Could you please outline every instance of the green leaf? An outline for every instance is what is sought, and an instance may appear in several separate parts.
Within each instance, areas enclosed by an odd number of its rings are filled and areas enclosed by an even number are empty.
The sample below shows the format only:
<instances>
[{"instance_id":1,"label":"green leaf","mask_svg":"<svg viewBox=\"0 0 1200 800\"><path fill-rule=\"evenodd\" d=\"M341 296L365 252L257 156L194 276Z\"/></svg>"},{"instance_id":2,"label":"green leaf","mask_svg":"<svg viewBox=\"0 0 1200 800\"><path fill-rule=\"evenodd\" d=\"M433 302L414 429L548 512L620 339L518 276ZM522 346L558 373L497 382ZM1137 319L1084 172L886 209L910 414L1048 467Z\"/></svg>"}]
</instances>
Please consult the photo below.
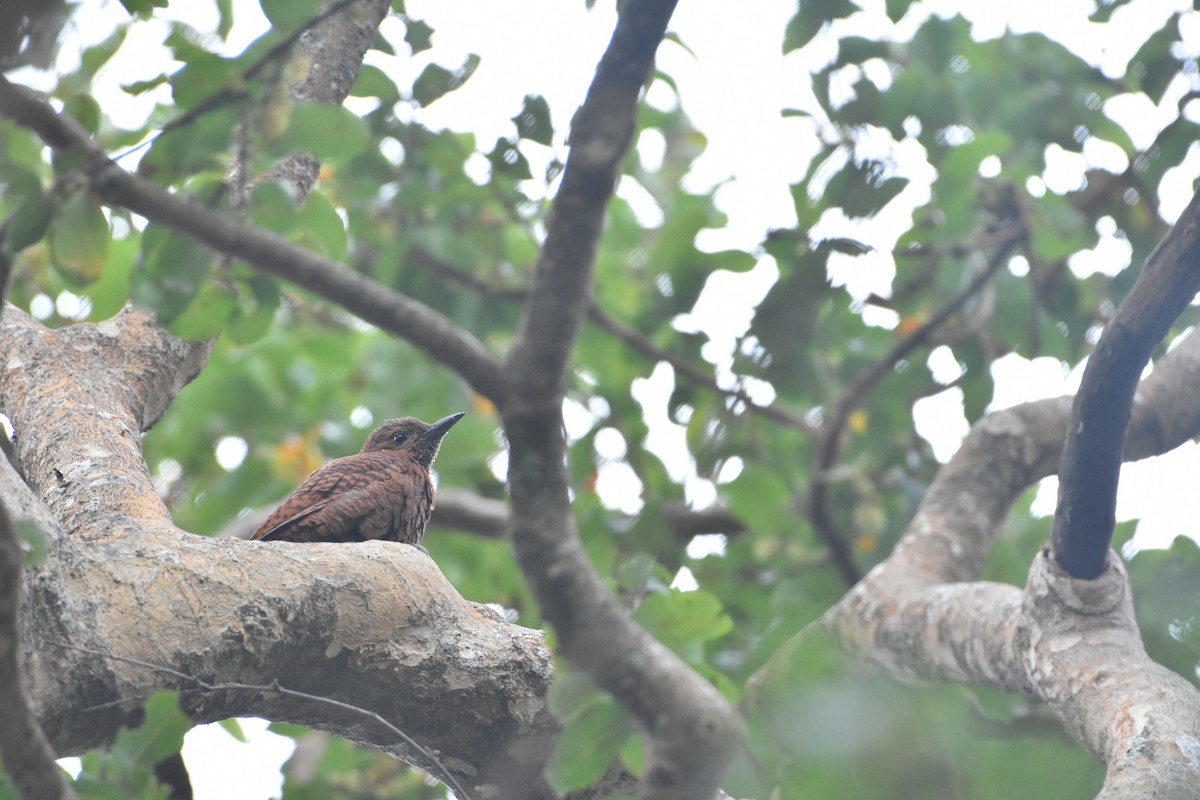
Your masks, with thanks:
<instances>
[{"instance_id":1,"label":"green leaf","mask_svg":"<svg viewBox=\"0 0 1200 800\"><path fill-rule=\"evenodd\" d=\"M184 735L192 726L191 720L180 711L177 692L164 691L155 694L146 702L144 723L134 729L122 729L112 749L113 754L127 757L130 762L150 767L165 758L180 751Z\"/></svg>"},{"instance_id":2,"label":"green leaf","mask_svg":"<svg viewBox=\"0 0 1200 800\"><path fill-rule=\"evenodd\" d=\"M133 274L132 295L136 305L155 310L159 324L168 326L186 310L208 277L213 263L212 253L186 237L173 234L157 225L151 225L144 231L142 239L143 258Z\"/></svg>"},{"instance_id":3,"label":"green leaf","mask_svg":"<svg viewBox=\"0 0 1200 800\"><path fill-rule=\"evenodd\" d=\"M48 542L45 534L36 523L28 519L22 519L17 521L18 534L26 546L23 550L24 554L23 562L27 566L34 566L43 562L48 552Z\"/></svg>"},{"instance_id":4,"label":"green leaf","mask_svg":"<svg viewBox=\"0 0 1200 800\"><path fill-rule=\"evenodd\" d=\"M606 696L602 700L586 707L569 721L558 741L547 768L547 776L552 786L561 793L590 786L602 776L632 732L632 724L627 714L610 697Z\"/></svg>"},{"instance_id":5,"label":"green leaf","mask_svg":"<svg viewBox=\"0 0 1200 800\"><path fill-rule=\"evenodd\" d=\"M264 14L275 29L285 33L290 33L297 30L317 14L321 4L321 0L260 0L260 6Z\"/></svg>"},{"instance_id":6,"label":"green leaf","mask_svg":"<svg viewBox=\"0 0 1200 800\"><path fill-rule=\"evenodd\" d=\"M53 205L48 198L40 194L25 201L10 218L4 241L4 251L10 258L25 248L40 241L45 235L53 218L54 210Z\"/></svg>"},{"instance_id":7,"label":"green leaf","mask_svg":"<svg viewBox=\"0 0 1200 800\"><path fill-rule=\"evenodd\" d=\"M197 293L187 308L167 325L169 331L183 340L198 341L211 339L220 332L236 307L236 295L229 290L213 284L205 284Z\"/></svg>"},{"instance_id":8,"label":"green leaf","mask_svg":"<svg viewBox=\"0 0 1200 800\"><path fill-rule=\"evenodd\" d=\"M156 138L138 166L138 175L164 185L175 183L185 177L209 170L224 172L224 158L229 148L231 131L240 123L241 115L235 106L227 106L202 115L185 126L173 129Z\"/></svg>"},{"instance_id":9,"label":"green leaf","mask_svg":"<svg viewBox=\"0 0 1200 800\"><path fill-rule=\"evenodd\" d=\"M120 0L122 6L126 9L128 13L134 16L148 16L154 8L167 8L169 0Z\"/></svg>"},{"instance_id":10,"label":"green leaf","mask_svg":"<svg viewBox=\"0 0 1200 800\"><path fill-rule=\"evenodd\" d=\"M90 94L81 93L73 95L64 104L64 113L79 122L89 133L94 134L99 130L101 119L101 112L99 104Z\"/></svg>"},{"instance_id":11,"label":"green leaf","mask_svg":"<svg viewBox=\"0 0 1200 800\"><path fill-rule=\"evenodd\" d=\"M517 126L518 136L549 146L552 142L553 136L553 128L551 122L549 106L545 98L539 95L525 95L522 111L511 119Z\"/></svg>"},{"instance_id":12,"label":"green leaf","mask_svg":"<svg viewBox=\"0 0 1200 800\"><path fill-rule=\"evenodd\" d=\"M645 764L645 745L644 738L640 735L635 734L628 737L619 752L622 762L630 773L638 777L643 776Z\"/></svg>"},{"instance_id":13,"label":"green leaf","mask_svg":"<svg viewBox=\"0 0 1200 800\"><path fill-rule=\"evenodd\" d=\"M1196 666L1200 661L1200 618L1194 604L1187 602L1200 578L1200 546L1187 536L1177 536L1167 550L1142 550L1127 562L1139 625L1149 655L1156 661L1197 683Z\"/></svg>"},{"instance_id":14,"label":"green leaf","mask_svg":"<svg viewBox=\"0 0 1200 800\"><path fill-rule=\"evenodd\" d=\"M452 71L437 64L428 64L413 84L413 98L421 107L426 107L446 94L462 86L480 64L480 57L472 53L460 68Z\"/></svg>"},{"instance_id":15,"label":"green leaf","mask_svg":"<svg viewBox=\"0 0 1200 800\"><path fill-rule=\"evenodd\" d=\"M1128 4L1131 0L1098 0L1095 9L1089 17L1090 21L1101 23L1109 22L1114 11Z\"/></svg>"},{"instance_id":16,"label":"green leaf","mask_svg":"<svg viewBox=\"0 0 1200 800\"><path fill-rule=\"evenodd\" d=\"M224 94L235 93L244 89L241 66L237 61L206 52L189 59L184 59L177 52L176 57L186 61L185 66L170 77L173 97L181 113L204 102L211 102L211 98ZM227 129L226 140L230 136Z\"/></svg>"},{"instance_id":17,"label":"green leaf","mask_svg":"<svg viewBox=\"0 0 1200 800\"><path fill-rule=\"evenodd\" d=\"M829 21L846 17L859 9L850 0L803 0L799 5L799 9L789 22L785 30L783 52L786 54L807 44L820 30Z\"/></svg>"},{"instance_id":18,"label":"green leaf","mask_svg":"<svg viewBox=\"0 0 1200 800\"><path fill-rule=\"evenodd\" d=\"M548 704L551 711L561 720L569 722L590 706L602 701L604 693L595 686L585 673L564 669L559 671L548 693Z\"/></svg>"},{"instance_id":19,"label":"green leaf","mask_svg":"<svg viewBox=\"0 0 1200 800\"><path fill-rule=\"evenodd\" d=\"M1135 85L1139 84L1142 91L1156 104L1160 102L1167 87L1180 70L1181 64L1172 52L1179 39L1179 15L1175 14L1169 18L1164 26L1150 37L1134 56L1129 65L1129 75L1135 79Z\"/></svg>"},{"instance_id":20,"label":"green leaf","mask_svg":"<svg viewBox=\"0 0 1200 800\"><path fill-rule=\"evenodd\" d=\"M887 17L893 21L899 21L904 15L911 5L913 0L886 0L885 6Z\"/></svg>"},{"instance_id":21,"label":"green leaf","mask_svg":"<svg viewBox=\"0 0 1200 800\"><path fill-rule=\"evenodd\" d=\"M122 239L111 240L105 267L99 279L81 289L80 293L89 298L92 304L90 319L95 320L107 319L119 312L129 299L131 291L131 279L140 247L140 238L134 234Z\"/></svg>"},{"instance_id":22,"label":"green leaf","mask_svg":"<svg viewBox=\"0 0 1200 800\"><path fill-rule=\"evenodd\" d=\"M81 55L81 70L90 77L95 75L112 57L124 42L129 29L125 26L118 26L115 30L107 39L100 43L85 49Z\"/></svg>"},{"instance_id":23,"label":"green leaf","mask_svg":"<svg viewBox=\"0 0 1200 800\"><path fill-rule=\"evenodd\" d=\"M367 149L370 139L370 134L361 118L342 106L305 102L295 104L291 112L286 131L280 136L270 141L267 150L268 154L281 156L293 151L307 152L324 161L346 157Z\"/></svg>"},{"instance_id":24,"label":"green leaf","mask_svg":"<svg viewBox=\"0 0 1200 800\"><path fill-rule=\"evenodd\" d=\"M351 95L357 97L375 97L388 102L393 102L400 97L400 91L392 79L382 70L370 64L364 64L361 68L355 84L351 91Z\"/></svg>"},{"instance_id":25,"label":"green leaf","mask_svg":"<svg viewBox=\"0 0 1200 800\"><path fill-rule=\"evenodd\" d=\"M135 82L127 84L122 84L121 88L128 94L135 96L142 94L163 84L169 82L169 77L165 74L160 74L154 78Z\"/></svg>"},{"instance_id":26,"label":"green leaf","mask_svg":"<svg viewBox=\"0 0 1200 800\"><path fill-rule=\"evenodd\" d=\"M238 345L248 345L264 337L271 329L280 301L280 296L277 282L271 278L253 273L247 281L253 294L252 302L244 297L232 313L225 330L230 341Z\"/></svg>"},{"instance_id":27,"label":"green leaf","mask_svg":"<svg viewBox=\"0 0 1200 800\"><path fill-rule=\"evenodd\" d=\"M169 791L157 784L153 771L154 764L180 751L185 733L192 727L191 721L179 710L177 693L161 692L154 695L146 702L143 722L136 729L122 729L109 751L92 751L82 758L82 771L75 787L82 800L113 800L133 798L137 800L166 800Z\"/></svg>"},{"instance_id":28,"label":"green leaf","mask_svg":"<svg viewBox=\"0 0 1200 800\"><path fill-rule=\"evenodd\" d=\"M907 178L887 177L887 167L879 162L868 162L858 163L852 162L845 165L828 183L825 194L828 203L840 205L848 216L857 218L873 216L902 191L908 183Z\"/></svg>"},{"instance_id":29,"label":"green leaf","mask_svg":"<svg viewBox=\"0 0 1200 800\"><path fill-rule=\"evenodd\" d=\"M3 196L16 209L9 216L3 242L4 252L11 257L27 247L41 240L54 217L54 205L42 191L41 182L35 174L13 163L0 164L0 185L3 189Z\"/></svg>"},{"instance_id":30,"label":"green leaf","mask_svg":"<svg viewBox=\"0 0 1200 800\"><path fill-rule=\"evenodd\" d=\"M229 718L218 722L221 728L223 729L239 742L244 743L248 743L248 739L238 719L234 718Z\"/></svg>"},{"instance_id":31,"label":"green leaf","mask_svg":"<svg viewBox=\"0 0 1200 800\"><path fill-rule=\"evenodd\" d=\"M79 191L72 195L65 204L62 211L51 225L50 242L51 259L60 274L69 285L76 287L92 282L100 276L105 266L110 238L110 228L99 201L86 191Z\"/></svg>"},{"instance_id":32,"label":"green leaf","mask_svg":"<svg viewBox=\"0 0 1200 800\"><path fill-rule=\"evenodd\" d=\"M314 190L306 197L304 206L300 211L298 217L300 228L299 243L318 253L336 261L342 261L346 259L348 242L347 233L342 219L324 194L318 190Z\"/></svg>"},{"instance_id":33,"label":"green leaf","mask_svg":"<svg viewBox=\"0 0 1200 800\"><path fill-rule=\"evenodd\" d=\"M298 214L293 195L280 184L271 182L257 184L251 191L249 203L250 218L255 225L288 236L298 226Z\"/></svg>"},{"instance_id":34,"label":"green leaf","mask_svg":"<svg viewBox=\"0 0 1200 800\"><path fill-rule=\"evenodd\" d=\"M431 48L432 44L431 39L435 30L422 20L405 19L406 29L404 39L409 46L413 55Z\"/></svg>"},{"instance_id":35,"label":"green leaf","mask_svg":"<svg viewBox=\"0 0 1200 800\"><path fill-rule=\"evenodd\" d=\"M725 611L719 598L708 591L702 590L687 592L672 590L665 593L648 595L635 614L635 619L668 646L677 649L689 644L710 641L726 635L733 627L732 621Z\"/></svg>"},{"instance_id":36,"label":"green leaf","mask_svg":"<svg viewBox=\"0 0 1200 800\"><path fill-rule=\"evenodd\" d=\"M519 149L516 144L506 139L499 138L491 152L486 155L495 175L503 175L520 180L532 178L529 162Z\"/></svg>"},{"instance_id":37,"label":"green leaf","mask_svg":"<svg viewBox=\"0 0 1200 800\"><path fill-rule=\"evenodd\" d=\"M229 34L231 30L234 22L232 5L233 0L216 0L219 17L217 30L217 34L223 41L227 40Z\"/></svg>"}]
</instances>

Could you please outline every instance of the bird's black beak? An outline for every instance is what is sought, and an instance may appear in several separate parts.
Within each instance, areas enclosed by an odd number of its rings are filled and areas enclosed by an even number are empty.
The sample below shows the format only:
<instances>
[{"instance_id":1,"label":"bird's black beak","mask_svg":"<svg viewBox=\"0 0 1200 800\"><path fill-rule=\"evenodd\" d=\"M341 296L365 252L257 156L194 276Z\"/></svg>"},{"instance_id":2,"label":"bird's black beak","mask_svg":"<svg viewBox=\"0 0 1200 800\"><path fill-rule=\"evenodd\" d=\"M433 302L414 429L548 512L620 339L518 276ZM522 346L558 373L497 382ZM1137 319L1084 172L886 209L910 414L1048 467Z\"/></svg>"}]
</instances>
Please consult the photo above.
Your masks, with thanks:
<instances>
[{"instance_id":1,"label":"bird's black beak","mask_svg":"<svg viewBox=\"0 0 1200 800\"><path fill-rule=\"evenodd\" d=\"M427 442L437 445L445 435L465 414L465 412L458 412L439 420L431 425L429 429L420 435L420 439Z\"/></svg>"}]
</instances>

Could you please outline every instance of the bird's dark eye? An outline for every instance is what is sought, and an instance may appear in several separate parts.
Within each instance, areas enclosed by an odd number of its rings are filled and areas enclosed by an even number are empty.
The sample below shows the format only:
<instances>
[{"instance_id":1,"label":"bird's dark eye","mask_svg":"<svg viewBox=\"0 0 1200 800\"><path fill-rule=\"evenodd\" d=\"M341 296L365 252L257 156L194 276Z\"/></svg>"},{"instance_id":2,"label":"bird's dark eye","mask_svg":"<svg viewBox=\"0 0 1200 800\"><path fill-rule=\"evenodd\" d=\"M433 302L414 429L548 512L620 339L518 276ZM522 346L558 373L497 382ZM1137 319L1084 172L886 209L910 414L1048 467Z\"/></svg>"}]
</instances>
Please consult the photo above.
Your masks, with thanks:
<instances>
[{"instance_id":1,"label":"bird's dark eye","mask_svg":"<svg viewBox=\"0 0 1200 800\"><path fill-rule=\"evenodd\" d=\"M403 432L398 432L393 435L392 439L394 443L398 444L402 444L407 438L407 434Z\"/></svg>"}]
</instances>

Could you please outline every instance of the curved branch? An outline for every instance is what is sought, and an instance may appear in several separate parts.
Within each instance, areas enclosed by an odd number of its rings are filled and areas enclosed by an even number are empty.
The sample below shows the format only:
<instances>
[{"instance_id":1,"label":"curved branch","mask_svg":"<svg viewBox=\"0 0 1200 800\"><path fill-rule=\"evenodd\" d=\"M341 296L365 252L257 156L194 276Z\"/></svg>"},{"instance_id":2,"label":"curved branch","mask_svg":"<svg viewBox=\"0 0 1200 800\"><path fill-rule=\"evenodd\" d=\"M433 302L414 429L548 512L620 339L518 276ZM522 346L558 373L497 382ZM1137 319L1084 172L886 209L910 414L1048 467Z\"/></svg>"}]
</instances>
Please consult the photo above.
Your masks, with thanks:
<instances>
[{"instance_id":1,"label":"curved branch","mask_svg":"<svg viewBox=\"0 0 1200 800\"><path fill-rule=\"evenodd\" d=\"M83 169L90 178L92 190L107 203L128 209L170 229L189 236L219 252L240 258L263 272L280 277L340 305L362 319L407 340L460 374L476 391L501 406L505 382L499 362L480 340L444 315L339 264L319 256L271 232L260 230L233 218L159 188L121 169L73 118L58 115L51 106L0 75L0 113L36 132L52 149L79 149L90 159Z\"/></svg>"},{"instance_id":2,"label":"curved branch","mask_svg":"<svg viewBox=\"0 0 1200 800\"><path fill-rule=\"evenodd\" d=\"M1196 194L1175 225L1146 260L1144 269L1106 327L1087 364L1073 408L1061 459L1059 495L1052 538L1052 552L1057 563L1075 578L1092 579L1103 573L1115 522L1116 495L1125 437L1137 382L1152 353L1178 317L1200 290L1200 192Z\"/></svg>"},{"instance_id":3,"label":"curved branch","mask_svg":"<svg viewBox=\"0 0 1200 800\"><path fill-rule=\"evenodd\" d=\"M789 640L748 683L745 703L768 719L782 712L774 704L778 691L786 691L797 664L809 663L813 641L831 634L844 649L897 677L909 680L978 683L1043 699L1072 734L1109 766L1105 792L1122 785L1160 786L1181 776L1193 786L1200 782L1200 765L1180 751L1181 743L1200 734L1200 697L1189 683L1150 661L1143 650L1128 598L1127 578L1118 558L1111 555L1107 571L1096 581L1074 580L1044 555L1035 560L1026 589L977 580L1014 500L1026 487L1055 471L1072 411L1069 397L1025 403L978 420L952 460L938 472L909 528L886 561L874 569L816 624ZM1200 394L1192 389L1200 380L1200 336L1193 334L1155 364L1154 372L1139 385L1123 450L1127 461L1170 451L1200 432Z\"/></svg>"},{"instance_id":4,"label":"curved branch","mask_svg":"<svg viewBox=\"0 0 1200 800\"><path fill-rule=\"evenodd\" d=\"M547 619L554 625L563 654L633 713L647 732L647 764L638 797L691 800L713 797L732 758L741 729L735 715L719 692L637 624L620 607L594 569L580 543L570 504L561 412L569 358L590 303L590 286L595 254L605 211L634 129L638 97L676 0L631 0L624 6L616 29L572 128L572 147L547 226L547 235L508 364L511 383L509 402L500 407L510 445L509 480L513 511L513 540L519 561Z\"/></svg>"}]
</instances>

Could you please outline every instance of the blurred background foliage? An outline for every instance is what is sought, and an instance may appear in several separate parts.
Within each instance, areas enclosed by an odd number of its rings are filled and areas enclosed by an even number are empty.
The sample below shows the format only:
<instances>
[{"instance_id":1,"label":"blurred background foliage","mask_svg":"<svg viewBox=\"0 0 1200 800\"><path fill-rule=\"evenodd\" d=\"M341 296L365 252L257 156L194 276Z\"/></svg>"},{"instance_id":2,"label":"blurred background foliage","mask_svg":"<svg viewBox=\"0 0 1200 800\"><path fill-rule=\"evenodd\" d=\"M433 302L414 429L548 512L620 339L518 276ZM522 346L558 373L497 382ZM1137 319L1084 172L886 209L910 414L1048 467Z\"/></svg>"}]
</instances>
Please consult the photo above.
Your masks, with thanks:
<instances>
[{"instance_id":1,"label":"blurred background foliage","mask_svg":"<svg viewBox=\"0 0 1200 800\"><path fill-rule=\"evenodd\" d=\"M672 102L645 105L637 134L661 140L661 160L630 151L623 181L641 187L662 215L651 225L624 193L613 201L597 261L593 312L576 349L567 418L577 518L589 554L643 623L736 701L744 681L780 644L836 601L852 578L887 556L939 465L929 442L914 432L914 402L958 390L967 422L978 420L994 397L992 362L1010 352L1077 365L1168 224L1160 205L1167 180L1195 177L1196 13L1173 13L1116 75L1041 34L977 36L963 17L933 15L917 1L805 0L777 41L735 45L833 53L811 73L811 103L779 111L802 122L814 158L792 189L797 225L766 232L758 248L708 252L696 237L726 223L714 194L685 180L707 141L678 104L675 78L661 69L652 79ZM112 37L88 47L74 71L52 75L51 96L116 155L149 138L149 145L122 160L145 178L243 216L443 312L502 355L511 341L567 146L544 98L532 94L511 111L511 135L479 142L472 132L425 128L418 112L469 82L479 59L430 64L410 83L367 65L352 92L364 113L286 101L287 58L244 77L316 4L261 4L276 27L234 58L216 53L240 5L220 0L215 31L172 22L166 41L177 63L122 90L134 96L165 85L170 91L145 120L111 119L89 90L95 76L162 2L122 1L129 12ZM53 326L107 318L128 301L157 310L160 322L185 338L217 338L211 361L144 441L149 466L180 527L208 537L243 529L325 460L356 451L374 423L401 414L431 419L466 409L436 464L440 483L503 499L504 443L492 405L424 355L315 296L229 260L119 209L105 209L69 176L78 163L48 155L34 135L5 120L0 123L0 216L14 273L9 299ZM960 687L911 690L862 674L830 653L813 652L811 674L795 676L796 731L785 741L755 738L728 790L738 797L1090 797L1103 771L1023 700ZM1139 552L1130 563L1151 654L1195 681L1200 649L1194 610L1178 606L1200 576L1196 544L1180 539L1170 551ZM569 726L551 770L561 789L588 785L614 757L639 770L641 739L622 712L579 677L565 672L553 702ZM438 529L426 540L434 559L468 599L501 605L517 623L538 627L541 619L505 541ZM434 797L437 791L376 754L331 741L307 772L290 772L283 797ZM702 297L767 261L779 272L729 349L689 317ZM300 208L283 185L258 182L243 203L224 181L235 159L252 182L294 148L323 159L319 182ZM989 562L987 578L1020 584L1050 525L1029 513L1030 492ZM82 796L160 796L142 773L125 784L100 761L124 757L120 749L85 763ZM437 49L435 31L394 1L404 37L380 35L374 47L399 56ZM1166 116L1148 144L1117 122L1112 108L1133 98ZM723 505L740 524L699 532L669 523L679 506ZM70 18L59 8L16 3L11 15L38 32ZM1091 20L1115 26L1142 2L1101 2ZM894 271L889 291L853 292L855 274ZM1049 175L1064 154L1084 166L1075 186L1060 186ZM1113 251L1127 254L1110 270L1083 270L1079 258ZM53 64L42 51L5 49L3 64ZM957 377L936 376L927 363L935 347L957 365ZM899 207L902 221L882 248L876 225ZM675 432L673 457L647 443L663 427ZM663 369L671 380L660 398L638 393ZM720 296L729 313L753 300Z\"/></svg>"}]
</instances>

